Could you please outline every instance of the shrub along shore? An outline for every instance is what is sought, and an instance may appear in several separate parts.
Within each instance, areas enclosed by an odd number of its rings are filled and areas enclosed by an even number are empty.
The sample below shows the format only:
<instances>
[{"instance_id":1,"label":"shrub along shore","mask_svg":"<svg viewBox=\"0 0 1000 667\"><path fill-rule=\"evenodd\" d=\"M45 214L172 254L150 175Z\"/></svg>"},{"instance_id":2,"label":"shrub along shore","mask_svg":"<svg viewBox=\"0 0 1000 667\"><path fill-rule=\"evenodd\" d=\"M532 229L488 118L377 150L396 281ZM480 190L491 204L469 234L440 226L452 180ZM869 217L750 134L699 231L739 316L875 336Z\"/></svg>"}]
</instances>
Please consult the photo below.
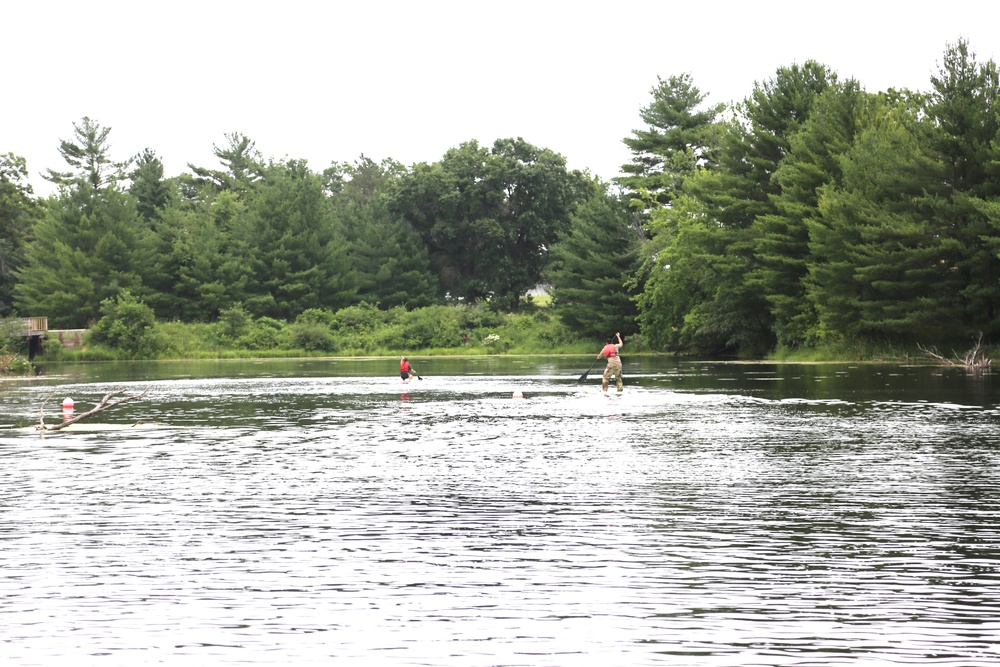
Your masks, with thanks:
<instances>
[{"instance_id":1,"label":"shrub along shore","mask_svg":"<svg viewBox=\"0 0 1000 667\"><path fill-rule=\"evenodd\" d=\"M41 361L109 361L139 359L165 359L394 356L399 355L596 354L604 341L581 339L561 323L559 317L545 309L530 304L518 313L498 313L483 305L456 304L431 306L410 310L401 307L383 310L367 303L333 312L319 309L307 310L291 322L265 317L254 318L239 306L223 311L215 323L158 322L144 305L127 295L105 305L103 317L87 332L79 349L63 349L56 341L48 341ZM629 341L633 352L642 348L638 335Z\"/></svg>"},{"instance_id":2,"label":"shrub along shore","mask_svg":"<svg viewBox=\"0 0 1000 667\"><path fill-rule=\"evenodd\" d=\"M363 305L332 313L310 312L290 323L264 318L252 319L239 309L229 311L216 323L154 322L137 339L124 338L111 345L88 332L80 349L62 349L56 341L48 341L45 354L35 361L94 362L132 360L329 357L450 356L513 355L589 355L598 353L604 340L586 340L574 335L556 317L542 308L515 314L499 314L479 307L436 306L410 311L382 311ZM741 359L796 363L866 362L933 363L925 351L884 344L842 342L834 347L779 349L767 357L745 357ZM629 355L660 355L676 357L685 355L649 349L640 334L625 337Z\"/></svg>"},{"instance_id":3,"label":"shrub along shore","mask_svg":"<svg viewBox=\"0 0 1000 667\"><path fill-rule=\"evenodd\" d=\"M573 332L545 302L528 302L516 313L499 313L485 304L452 303L408 310L402 306L385 310L366 303L335 311L308 309L292 321L252 316L239 306L222 311L217 321L209 323L159 322L147 305L126 293L102 303L102 318L87 331L79 348L62 348L58 341L49 339L44 352L35 362L253 358L423 356L533 355L540 354L590 355L598 352L604 339L586 339ZM862 341L843 341L820 348L779 348L765 359L786 362L932 362L926 350ZM650 349L640 334L626 336L629 354L679 354ZM22 357L19 363L0 370L16 374L30 371L31 365ZM992 350L981 351L987 358Z\"/></svg>"}]
</instances>

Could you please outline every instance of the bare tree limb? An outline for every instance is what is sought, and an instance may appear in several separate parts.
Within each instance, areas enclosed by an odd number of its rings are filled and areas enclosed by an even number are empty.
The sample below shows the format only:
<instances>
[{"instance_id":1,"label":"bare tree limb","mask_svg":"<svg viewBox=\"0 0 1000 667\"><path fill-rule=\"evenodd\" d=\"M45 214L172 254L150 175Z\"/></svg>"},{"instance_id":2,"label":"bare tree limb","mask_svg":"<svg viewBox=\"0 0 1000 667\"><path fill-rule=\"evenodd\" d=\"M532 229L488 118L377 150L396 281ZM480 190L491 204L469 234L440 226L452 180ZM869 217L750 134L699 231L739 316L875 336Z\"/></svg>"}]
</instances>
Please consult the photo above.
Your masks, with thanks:
<instances>
[{"instance_id":1,"label":"bare tree limb","mask_svg":"<svg viewBox=\"0 0 1000 667\"><path fill-rule=\"evenodd\" d=\"M983 348L982 343L983 333L980 331L974 341L974 346L963 355L961 356L953 351L954 359L949 358L939 353L935 347L926 348L918 344L920 350L940 363L947 365L960 365L973 370L985 370L991 366L992 360L983 356Z\"/></svg>"},{"instance_id":2,"label":"bare tree limb","mask_svg":"<svg viewBox=\"0 0 1000 667\"><path fill-rule=\"evenodd\" d=\"M113 391L106 394L95 408L55 425L47 426L44 423L44 405L52 395L51 393L43 402L40 412L40 423L39 428L42 432L59 430L67 427L100 412L117 407L130 402L139 400L145 397L149 390L148 389L137 395L126 397L116 401L109 402L111 398L123 394L125 390L121 390Z\"/></svg>"},{"instance_id":3,"label":"bare tree limb","mask_svg":"<svg viewBox=\"0 0 1000 667\"><path fill-rule=\"evenodd\" d=\"M40 407L39 430L43 432L46 428L44 421L44 409L45 405L48 401L54 394L56 390L53 390L43 401Z\"/></svg>"}]
</instances>

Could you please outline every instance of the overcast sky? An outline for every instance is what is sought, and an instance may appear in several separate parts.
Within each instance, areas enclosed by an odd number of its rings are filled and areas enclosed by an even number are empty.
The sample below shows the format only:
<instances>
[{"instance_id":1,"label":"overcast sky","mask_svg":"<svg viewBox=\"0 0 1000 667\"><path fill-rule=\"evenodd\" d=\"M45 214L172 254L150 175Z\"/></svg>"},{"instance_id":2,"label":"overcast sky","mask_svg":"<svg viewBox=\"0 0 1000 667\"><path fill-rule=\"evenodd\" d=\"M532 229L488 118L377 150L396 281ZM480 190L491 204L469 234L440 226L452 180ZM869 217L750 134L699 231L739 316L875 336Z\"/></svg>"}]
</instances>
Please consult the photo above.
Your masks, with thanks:
<instances>
[{"instance_id":1,"label":"overcast sky","mask_svg":"<svg viewBox=\"0 0 1000 667\"><path fill-rule=\"evenodd\" d=\"M39 174L47 168L64 169L58 142L73 137L73 124L86 115L110 128L111 157L122 161L149 146L163 159L168 177L187 171L187 164L217 168L213 145L226 146L225 133L237 131L251 137L266 158L303 158L318 172L333 162L392 158L407 165L438 160L446 150L474 138L487 145L502 137L519 137L562 154L570 165L609 180L630 157L621 140L641 124L637 112L648 103L657 78L689 72L710 103L739 101L780 67L815 59L873 92L891 87L927 90L948 43L967 38L980 61L1000 59L1000 3L958 0L947 3L843 0L836 2L746 0L692 1L485 0L388 2L175 0L157 2L97 0L7 2L0 14L4 59L0 113L0 152L26 157L36 195L52 191Z\"/></svg>"}]
</instances>

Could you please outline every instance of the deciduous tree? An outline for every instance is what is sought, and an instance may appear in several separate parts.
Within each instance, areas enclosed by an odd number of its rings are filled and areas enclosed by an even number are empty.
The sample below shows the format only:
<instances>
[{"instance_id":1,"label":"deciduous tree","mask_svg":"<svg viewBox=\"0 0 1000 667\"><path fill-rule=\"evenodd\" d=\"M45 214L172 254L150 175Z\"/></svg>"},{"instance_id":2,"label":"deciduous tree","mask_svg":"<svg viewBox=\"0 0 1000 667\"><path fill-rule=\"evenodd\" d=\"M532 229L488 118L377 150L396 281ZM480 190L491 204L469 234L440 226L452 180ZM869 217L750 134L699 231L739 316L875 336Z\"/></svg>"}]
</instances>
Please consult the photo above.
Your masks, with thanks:
<instances>
[{"instance_id":1,"label":"deciduous tree","mask_svg":"<svg viewBox=\"0 0 1000 667\"><path fill-rule=\"evenodd\" d=\"M579 172L568 171L563 157L547 149L538 148L521 139L500 139L488 150L473 140L447 152L439 163L417 165L398 183L390 209L417 230L430 252L432 266L437 272L443 292L472 301L488 298L499 308L516 309L521 297L541 280L550 247L568 227L569 217L584 190L585 177Z\"/></svg>"}]
</instances>

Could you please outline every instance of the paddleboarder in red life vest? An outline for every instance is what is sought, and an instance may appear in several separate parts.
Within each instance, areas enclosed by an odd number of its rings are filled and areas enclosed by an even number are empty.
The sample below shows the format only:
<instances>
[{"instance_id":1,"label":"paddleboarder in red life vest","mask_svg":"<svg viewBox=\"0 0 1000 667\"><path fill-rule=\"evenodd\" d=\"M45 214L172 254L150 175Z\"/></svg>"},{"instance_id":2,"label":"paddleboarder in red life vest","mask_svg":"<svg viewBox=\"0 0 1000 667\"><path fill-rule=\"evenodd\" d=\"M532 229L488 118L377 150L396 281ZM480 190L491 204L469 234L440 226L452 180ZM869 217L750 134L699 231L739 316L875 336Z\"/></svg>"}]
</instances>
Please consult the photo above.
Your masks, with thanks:
<instances>
[{"instance_id":1,"label":"paddleboarder in red life vest","mask_svg":"<svg viewBox=\"0 0 1000 667\"><path fill-rule=\"evenodd\" d=\"M404 383L408 383L411 375L420 378L411 367L407 357L401 355L400 362L400 376Z\"/></svg>"},{"instance_id":2,"label":"paddleboarder in red life vest","mask_svg":"<svg viewBox=\"0 0 1000 667\"><path fill-rule=\"evenodd\" d=\"M607 358L607 364L603 374L602 388L604 392L607 392L610 380L613 375L616 379L616 386L619 393L623 391L623 381L621 360L619 354L619 350L623 344L620 333L616 332L615 336L607 338L607 343L602 350L599 356Z\"/></svg>"}]
</instances>

